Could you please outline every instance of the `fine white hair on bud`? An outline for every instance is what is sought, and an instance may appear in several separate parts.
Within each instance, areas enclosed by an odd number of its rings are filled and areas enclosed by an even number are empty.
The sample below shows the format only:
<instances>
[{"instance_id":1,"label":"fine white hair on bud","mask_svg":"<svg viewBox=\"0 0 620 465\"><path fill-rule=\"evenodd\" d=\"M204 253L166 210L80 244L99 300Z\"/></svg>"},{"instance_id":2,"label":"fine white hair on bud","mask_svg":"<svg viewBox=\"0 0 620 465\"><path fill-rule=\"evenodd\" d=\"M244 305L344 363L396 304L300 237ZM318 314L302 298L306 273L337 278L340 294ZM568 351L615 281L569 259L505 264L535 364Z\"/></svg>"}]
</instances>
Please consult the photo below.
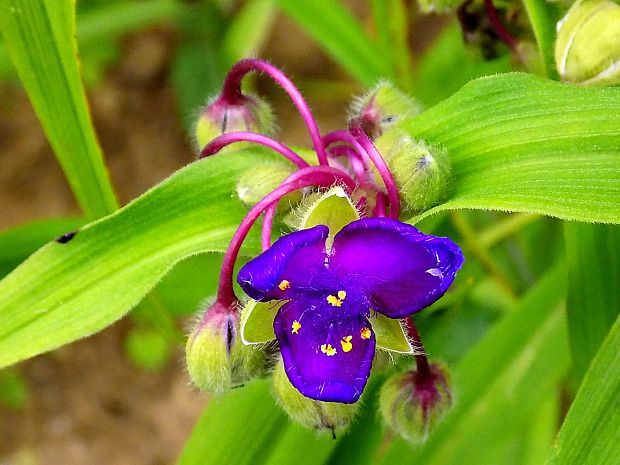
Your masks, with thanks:
<instances>
[{"instance_id":1,"label":"fine white hair on bud","mask_svg":"<svg viewBox=\"0 0 620 465\"><path fill-rule=\"evenodd\" d=\"M221 134L239 131L248 131L271 135L275 132L275 120L271 106L263 99L253 94L245 94L235 103L228 103L219 97L211 99L207 105L201 109L194 128L194 133L196 144L199 149L203 147L210 141Z\"/></svg>"},{"instance_id":2,"label":"fine white hair on bud","mask_svg":"<svg viewBox=\"0 0 620 465\"><path fill-rule=\"evenodd\" d=\"M376 142L377 148L385 159L399 188L401 199L407 209L413 212L421 212L437 204L445 195L450 175L451 167L449 156L445 148L414 139L405 131L399 128L390 128Z\"/></svg>"},{"instance_id":3,"label":"fine white hair on bud","mask_svg":"<svg viewBox=\"0 0 620 465\"><path fill-rule=\"evenodd\" d=\"M273 384L275 396L279 404L291 419L306 427L320 431L330 431L334 436L346 429L358 411L359 403L349 404L334 402L324 402L307 398L297 390L290 382L285 372L284 365L280 357L273 374Z\"/></svg>"},{"instance_id":4,"label":"fine white hair on bud","mask_svg":"<svg viewBox=\"0 0 620 465\"><path fill-rule=\"evenodd\" d=\"M429 373L424 377L417 371L409 371L391 376L382 386L379 398L379 406L384 422L394 431L413 444L418 444L425 441L429 433L452 405L452 399L445 370L435 364L431 364Z\"/></svg>"},{"instance_id":5,"label":"fine white hair on bud","mask_svg":"<svg viewBox=\"0 0 620 465\"><path fill-rule=\"evenodd\" d=\"M295 172L295 167L289 164L273 162L254 166L243 173L240 177L237 183L237 194L242 202L249 206L254 206L268 194L279 186L283 180ZM298 190L282 198L278 205L280 211L287 211L298 204L301 201L302 195Z\"/></svg>"},{"instance_id":6,"label":"fine white hair on bud","mask_svg":"<svg viewBox=\"0 0 620 465\"><path fill-rule=\"evenodd\" d=\"M363 95L355 98L350 106L349 115L349 120L354 120L359 122L366 133L370 138L375 139L381 135L384 131L408 118L411 118L418 114L422 111L422 106L417 101L394 86L390 81L382 80L374 87Z\"/></svg>"},{"instance_id":7,"label":"fine white hair on bud","mask_svg":"<svg viewBox=\"0 0 620 465\"><path fill-rule=\"evenodd\" d=\"M186 360L188 373L192 381L200 390L217 394L221 394L233 387L243 384L264 373L267 361L265 353L260 348L242 345L239 335L239 319L238 314L222 307L215 303L208 307L196 324L188 339L186 346Z\"/></svg>"}]
</instances>

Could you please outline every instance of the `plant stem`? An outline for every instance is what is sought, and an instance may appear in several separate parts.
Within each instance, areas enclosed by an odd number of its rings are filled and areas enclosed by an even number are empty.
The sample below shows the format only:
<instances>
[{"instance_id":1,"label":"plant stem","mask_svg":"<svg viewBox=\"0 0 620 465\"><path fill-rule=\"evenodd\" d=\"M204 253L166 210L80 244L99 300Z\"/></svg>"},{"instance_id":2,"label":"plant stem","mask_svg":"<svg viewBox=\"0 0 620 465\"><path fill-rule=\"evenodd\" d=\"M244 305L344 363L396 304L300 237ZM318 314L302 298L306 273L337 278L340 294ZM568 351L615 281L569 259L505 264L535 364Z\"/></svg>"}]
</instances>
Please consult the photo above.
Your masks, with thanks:
<instances>
[{"instance_id":1,"label":"plant stem","mask_svg":"<svg viewBox=\"0 0 620 465\"><path fill-rule=\"evenodd\" d=\"M328 165L327 155L318 126L308 105L297 88L281 70L267 62L256 59L245 59L240 61L232 67L225 79L220 97L221 99L230 104L234 104L242 97L241 86L241 80L248 72L258 72L263 73L275 81L287 93L298 110L308 130L310 136L320 164L323 165Z\"/></svg>"},{"instance_id":2,"label":"plant stem","mask_svg":"<svg viewBox=\"0 0 620 465\"><path fill-rule=\"evenodd\" d=\"M389 213L389 217L394 218L398 218L400 211L400 201L398 189L391 173L385 161L357 121L350 124L350 132L353 137L367 154L375 166L381 177L386 187L388 197L390 206Z\"/></svg>"},{"instance_id":3,"label":"plant stem","mask_svg":"<svg viewBox=\"0 0 620 465\"><path fill-rule=\"evenodd\" d=\"M418 379L423 380L430 379L432 375L429 362L427 357L420 337L416 327L410 315L405 318L405 326L408 335L415 345L414 350L418 349L415 354L416 368Z\"/></svg>"},{"instance_id":4,"label":"plant stem","mask_svg":"<svg viewBox=\"0 0 620 465\"><path fill-rule=\"evenodd\" d=\"M286 195L294 191L305 187L314 186L328 187L338 182L342 182L352 191L355 187L355 183L349 176L334 168L323 166L317 166L302 169L292 175L297 177L293 180L282 184L256 204L246 216L238 227L232 238L229 246L224 255L217 294L216 303L232 310L237 300L233 288L233 282L234 266L242 244L254 223L266 209Z\"/></svg>"},{"instance_id":5,"label":"plant stem","mask_svg":"<svg viewBox=\"0 0 620 465\"><path fill-rule=\"evenodd\" d=\"M210 141L201 151L198 158L204 158L214 154L230 144L238 142L251 142L259 144L269 148L281 154L293 163L300 168L305 168L310 166L307 162L300 157L297 153L282 143L262 134L246 131L240 131L222 134Z\"/></svg>"}]
</instances>

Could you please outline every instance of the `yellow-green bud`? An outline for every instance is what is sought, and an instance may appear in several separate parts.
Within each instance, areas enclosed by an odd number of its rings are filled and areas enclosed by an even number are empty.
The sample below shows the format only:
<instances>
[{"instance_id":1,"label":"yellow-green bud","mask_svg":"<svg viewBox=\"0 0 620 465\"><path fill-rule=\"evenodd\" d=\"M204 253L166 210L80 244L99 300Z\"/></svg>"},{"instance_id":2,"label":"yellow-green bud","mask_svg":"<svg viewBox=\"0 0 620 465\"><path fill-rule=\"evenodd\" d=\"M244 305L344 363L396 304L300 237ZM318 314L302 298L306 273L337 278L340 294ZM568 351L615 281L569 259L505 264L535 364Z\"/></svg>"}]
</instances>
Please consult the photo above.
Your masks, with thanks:
<instances>
[{"instance_id":1,"label":"yellow-green bud","mask_svg":"<svg viewBox=\"0 0 620 465\"><path fill-rule=\"evenodd\" d=\"M388 81L382 81L365 94L355 99L350 108L350 119L359 121L364 131L370 138L374 139L378 137L388 128L408 118L410 118L420 113L422 109L421 105L411 97L402 92Z\"/></svg>"},{"instance_id":2,"label":"yellow-green bud","mask_svg":"<svg viewBox=\"0 0 620 465\"><path fill-rule=\"evenodd\" d=\"M269 163L252 167L242 174L237 183L237 193L240 199L248 206L253 206L261 200L281 183L286 178L296 171L295 166L278 163ZM278 205L280 211L286 211L295 206L301 201L302 195L298 190L282 198Z\"/></svg>"},{"instance_id":3,"label":"yellow-green bud","mask_svg":"<svg viewBox=\"0 0 620 465\"><path fill-rule=\"evenodd\" d=\"M238 335L239 327L239 318L237 314L215 303L207 309L190 335L186 345L186 359L188 372L192 381L200 390L217 394L223 393L232 387L243 384L264 373L266 364L266 355L259 347L243 345Z\"/></svg>"},{"instance_id":4,"label":"yellow-green bud","mask_svg":"<svg viewBox=\"0 0 620 465\"><path fill-rule=\"evenodd\" d=\"M357 412L359 402L354 404L345 404L334 402L324 402L311 399L302 395L290 382L285 372L281 358L275 368L273 376L273 383L275 396L281 406L290 417L295 421L308 428L323 431L331 431L334 436L346 428Z\"/></svg>"},{"instance_id":5,"label":"yellow-green bud","mask_svg":"<svg viewBox=\"0 0 620 465\"><path fill-rule=\"evenodd\" d=\"M271 107L266 101L257 96L247 94L242 96L238 102L228 103L220 97L214 99L201 110L194 132L198 148L202 148L213 139L221 134L238 131L250 131L270 135L275 131L274 117Z\"/></svg>"},{"instance_id":6,"label":"yellow-green bud","mask_svg":"<svg viewBox=\"0 0 620 465\"><path fill-rule=\"evenodd\" d=\"M391 376L383 385L380 392L379 407L384 420L389 427L411 443L416 444L423 442L430 431L444 415L451 405L451 397L445 373L436 365L430 365L430 374L424 377L420 376L417 371L410 371Z\"/></svg>"},{"instance_id":7,"label":"yellow-green bud","mask_svg":"<svg viewBox=\"0 0 620 465\"><path fill-rule=\"evenodd\" d=\"M377 149L385 159L399 189L402 202L407 209L413 212L423 211L437 204L445 194L450 174L450 160L446 149L428 144L423 141L416 141L405 131L398 128L391 128L382 135L376 142Z\"/></svg>"},{"instance_id":8,"label":"yellow-green bud","mask_svg":"<svg viewBox=\"0 0 620 465\"><path fill-rule=\"evenodd\" d=\"M557 25L558 33L555 50L556 66L562 80L587 85L614 85L620 83L620 5L610 0L577 0Z\"/></svg>"}]
</instances>

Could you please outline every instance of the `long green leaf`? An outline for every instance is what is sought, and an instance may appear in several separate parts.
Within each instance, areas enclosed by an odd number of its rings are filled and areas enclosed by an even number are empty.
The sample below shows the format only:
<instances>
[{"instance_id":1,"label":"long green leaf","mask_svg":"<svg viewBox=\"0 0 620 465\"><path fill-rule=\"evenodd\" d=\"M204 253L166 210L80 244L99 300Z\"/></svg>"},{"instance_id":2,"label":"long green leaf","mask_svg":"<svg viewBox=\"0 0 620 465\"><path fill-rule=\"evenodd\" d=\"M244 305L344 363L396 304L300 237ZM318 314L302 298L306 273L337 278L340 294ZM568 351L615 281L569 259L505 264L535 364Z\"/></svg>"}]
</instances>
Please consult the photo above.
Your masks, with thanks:
<instances>
[{"instance_id":1,"label":"long green leaf","mask_svg":"<svg viewBox=\"0 0 620 465\"><path fill-rule=\"evenodd\" d=\"M569 411L558 437L555 448L548 463L554 465L617 465L620 454L620 318L618 318L593 362L585 377L575 400Z\"/></svg>"},{"instance_id":2,"label":"long green leaf","mask_svg":"<svg viewBox=\"0 0 620 465\"><path fill-rule=\"evenodd\" d=\"M0 282L0 367L4 366L91 334L109 325L135 306L174 264L185 257L201 252L224 251L233 232L246 210L238 200L231 197L239 173L255 164L259 158L251 153L240 152L198 162L184 168L138 199L109 217L84 227L66 245L51 241Z\"/></svg>"},{"instance_id":3,"label":"long green leaf","mask_svg":"<svg viewBox=\"0 0 620 465\"><path fill-rule=\"evenodd\" d=\"M245 387L231 391L221 399L217 398L212 400L195 427L177 463L179 465L219 465L223 464L250 465L262 462L262 457L267 451L255 445L264 445L277 440L281 430L289 424L286 416L276 405L269 392L269 384L265 381L255 381Z\"/></svg>"},{"instance_id":4,"label":"long green leaf","mask_svg":"<svg viewBox=\"0 0 620 465\"><path fill-rule=\"evenodd\" d=\"M558 9L557 5L544 0L524 0L523 4L527 13L530 23L536 39L541 57L544 64L547 77L551 79L558 79L558 74L555 66L554 51L554 47L556 35L556 24L559 18Z\"/></svg>"},{"instance_id":5,"label":"long green leaf","mask_svg":"<svg viewBox=\"0 0 620 465\"><path fill-rule=\"evenodd\" d=\"M4 231L0 232L0 278L6 275L35 251L49 241L56 237L64 234L78 228L84 221L77 218L54 218L52 219L39 220Z\"/></svg>"},{"instance_id":6,"label":"long green leaf","mask_svg":"<svg viewBox=\"0 0 620 465\"><path fill-rule=\"evenodd\" d=\"M277 0L280 7L300 24L329 54L353 76L368 87L374 85L379 78L393 78L393 72L390 68L389 56L381 53L381 48L377 47L364 30L361 24L339 1L329 0Z\"/></svg>"},{"instance_id":7,"label":"long green leaf","mask_svg":"<svg viewBox=\"0 0 620 465\"><path fill-rule=\"evenodd\" d=\"M399 441L395 442L381 461L381 465L397 463L435 465L474 463L507 463L500 459L520 432L529 424L531 418L556 390L569 365L569 358L563 309L560 304L565 288L565 270L559 264L529 292L516 309L496 325L459 363L453 373L455 407L437 427L424 445L416 449Z\"/></svg>"},{"instance_id":8,"label":"long green leaf","mask_svg":"<svg viewBox=\"0 0 620 465\"><path fill-rule=\"evenodd\" d=\"M617 317L620 311L620 227L613 225L597 225L565 223L565 231L569 276L567 306L567 316L573 361L578 377L582 379L590 363Z\"/></svg>"},{"instance_id":9,"label":"long green leaf","mask_svg":"<svg viewBox=\"0 0 620 465\"><path fill-rule=\"evenodd\" d=\"M94 219L105 215L117 209L117 204L90 119L83 87L80 78L76 56L74 12L74 2L67 0L0 0L0 29L14 64L57 157L61 164L79 204L87 218Z\"/></svg>"},{"instance_id":10,"label":"long green leaf","mask_svg":"<svg viewBox=\"0 0 620 465\"><path fill-rule=\"evenodd\" d=\"M407 127L412 136L445 146L452 160L452 172L446 202L424 213L422 217L447 209L487 209L539 213L566 219L595 222L620 223L620 92L620 88L586 88L549 81L525 74L506 74L478 79L466 85L456 94L412 120Z\"/></svg>"}]
</instances>

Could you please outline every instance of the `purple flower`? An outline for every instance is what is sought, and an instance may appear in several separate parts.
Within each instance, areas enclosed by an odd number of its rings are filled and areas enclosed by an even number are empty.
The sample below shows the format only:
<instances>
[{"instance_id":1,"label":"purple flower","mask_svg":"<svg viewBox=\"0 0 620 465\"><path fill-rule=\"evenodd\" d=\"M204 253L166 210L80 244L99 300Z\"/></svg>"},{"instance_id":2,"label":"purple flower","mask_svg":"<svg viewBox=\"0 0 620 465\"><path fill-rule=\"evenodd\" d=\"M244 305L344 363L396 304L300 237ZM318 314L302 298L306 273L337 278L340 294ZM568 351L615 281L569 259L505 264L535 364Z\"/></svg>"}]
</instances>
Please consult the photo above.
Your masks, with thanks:
<instances>
[{"instance_id":1,"label":"purple flower","mask_svg":"<svg viewBox=\"0 0 620 465\"><path fill-rule=\"evenodd\" d=\"M242 267L236 280L251 298L261 301L286 300L274 318L274 331L279 343L287 375L292 383L303 395L316 400L346 403L358 401L368 379L375 351L375 337L371 322L375 311L391 318L403 318L421 310L441 297L452 283L464 260L460 248L448 238L425 235L412 226L394 219L370 218L352 222L335 235L331 249L327 250L328 227L323 225L291 233L278 239L269 249Z\"/></svg>"}]
</instances>

